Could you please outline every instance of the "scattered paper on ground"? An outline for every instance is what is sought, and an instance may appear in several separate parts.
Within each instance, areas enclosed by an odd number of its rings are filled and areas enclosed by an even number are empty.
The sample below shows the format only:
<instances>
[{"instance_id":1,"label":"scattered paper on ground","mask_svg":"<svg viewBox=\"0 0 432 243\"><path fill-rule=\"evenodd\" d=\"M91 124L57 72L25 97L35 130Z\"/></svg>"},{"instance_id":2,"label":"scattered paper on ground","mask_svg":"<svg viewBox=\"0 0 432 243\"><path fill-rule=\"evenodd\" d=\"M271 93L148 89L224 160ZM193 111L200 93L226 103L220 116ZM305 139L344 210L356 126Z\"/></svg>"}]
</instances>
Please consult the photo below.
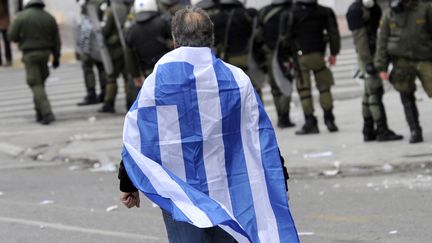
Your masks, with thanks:
<instances>
[{"instance_id":1,"label":"scattered paper on ground","mask_svg":"<svg viewBox=\"0 0 432 243\"><path fill-rule=\"evenodd\" d=\"M109 207L105 210L108 212L114 211L118 209L118 206L116 205L114 205Z\"/></svg>"},{"instance_id":2,"label":"scattered paper on ground","mask_svg":"<svg viewBox=\"0 0 432 243\"><path fill-rule=\"evenodd\" d=\"M333 155L333 152L329 151L324 151L326 152L322 152L314 153L304 154L304 158L307 159L319 158L324 157L329 157Z\"/></svg>"},{"instance_id":3,"label":"scattered paper on ground","mask_svg":"<svg viewBox=\"0 0 432 243\"><path fill-rule=\"evenodd\" d=\"M316 234L313 232L298 232L298 235L301 236L311 236Z\"/></svg>"},{"instance_id":4,"label":"scattered paper on ground","mask_svg":"<svg viewBox=\"0 0 432 243\"><path fill-rule=\"evenodd\" d=\"M43 200L45 201L41 201L39 204L43 205L52 204L55 202L51 200Z\"/></svg>"}]
</instances>

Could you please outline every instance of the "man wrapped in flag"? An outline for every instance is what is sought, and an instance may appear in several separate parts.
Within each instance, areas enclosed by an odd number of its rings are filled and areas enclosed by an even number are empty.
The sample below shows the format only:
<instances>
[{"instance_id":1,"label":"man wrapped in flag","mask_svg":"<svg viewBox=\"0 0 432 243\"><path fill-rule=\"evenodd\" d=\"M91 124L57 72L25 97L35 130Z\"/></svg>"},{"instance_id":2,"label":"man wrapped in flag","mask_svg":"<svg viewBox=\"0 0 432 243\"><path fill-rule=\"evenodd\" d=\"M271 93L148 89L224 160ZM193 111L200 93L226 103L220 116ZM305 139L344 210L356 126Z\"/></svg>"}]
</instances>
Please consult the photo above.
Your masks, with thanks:
<instances>
[{"instance_id":1,"label":"man wrapped in flag","mask_svg":"<svg viewBox=\"0 0 432 243\"><path fill-rule=\"evenodd\" d=\"M224 62L216 57L210 48L213 43L213 25L207 14L198 8L191 7L177 12L172 21L172 33L176 49L168 53L157 62L153 72L145 81L138 97L126 116L124 126L122 159L119 173L122 202L129 208L140 205L138 190L142 191L148 198L161 207L170 243L235 242L290 243L299 241L294 223L289 210L283 167L274 131L270 121L246 74L240 69Z\"/></svg>"}]
</instances>

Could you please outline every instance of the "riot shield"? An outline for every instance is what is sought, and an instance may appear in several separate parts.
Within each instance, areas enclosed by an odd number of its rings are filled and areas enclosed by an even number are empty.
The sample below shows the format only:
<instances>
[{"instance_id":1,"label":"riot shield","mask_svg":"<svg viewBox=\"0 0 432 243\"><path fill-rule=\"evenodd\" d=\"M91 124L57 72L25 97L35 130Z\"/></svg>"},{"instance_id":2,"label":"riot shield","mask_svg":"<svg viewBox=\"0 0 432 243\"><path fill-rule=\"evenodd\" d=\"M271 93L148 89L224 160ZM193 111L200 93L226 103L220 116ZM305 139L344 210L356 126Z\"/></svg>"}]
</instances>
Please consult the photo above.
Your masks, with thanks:
<instances>
[{"instance_id":1,"label":"riot shield","mask_svg":"<svg viewBox=\"0 0 432 243\"><path fill-rule=\"evenodd\" d=\"M105 42L102 34L101 27L98 15L98 10L97 5L89 3L87 6L87 12L91 22L92 22L94 29L94 36L96 39L95 44L96 42L99 48L100 56L102 62L104 66L105 72L109 75L113 73L113 66L109 52L105 44Z\"/></svg>"},{"instance_id":2,"label":"riot shield","mask_svg":"<svg viewBox=\"0 0 432 243\"><path fill-rule=\"evenodd\" d=\"M294 62L293 57L287 54L287 52L282 49L279 41L277 45L273 56L272 65L272 70L275 82L279 88L282 93L287 96L290 96L293 90L294 70Z\"/></svg>"}]
</instances>

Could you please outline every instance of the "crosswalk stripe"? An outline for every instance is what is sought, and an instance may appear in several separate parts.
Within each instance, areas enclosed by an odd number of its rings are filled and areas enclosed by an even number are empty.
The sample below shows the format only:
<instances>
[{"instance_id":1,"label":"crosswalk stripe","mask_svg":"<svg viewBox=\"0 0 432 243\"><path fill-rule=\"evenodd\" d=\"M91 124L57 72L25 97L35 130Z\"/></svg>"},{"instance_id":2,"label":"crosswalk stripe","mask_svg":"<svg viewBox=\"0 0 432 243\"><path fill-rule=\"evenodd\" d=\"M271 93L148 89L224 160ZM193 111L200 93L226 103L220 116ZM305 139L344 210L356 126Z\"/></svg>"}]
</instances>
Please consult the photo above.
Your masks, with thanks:
<instances>
[{"instance_id":1,"label":"crosswalk stripe","mask_svg":"<svg viewBox=\"0 0 432 243\"><path fill-rule=\"evenodd\" d=\"M87 116L98 109L102 104L83 107L76 106L76 103L82 100L85 95L85 88L82 70L79 63L73 64L65 64L60 69L51 71L51 75L47 81L46 86L47 92L55 114L80 113ZM5 120L17 120L24 121L30 119L34 119L34 114L31 93L25 82L25 74L23 69L0 69L0 119ZM361 93L361 87L354 81L353 76L357 69L357 59L355 50L350 49L348 50L343 50L338 57L336 66L331 68L335 79L335 85L332 91L337 94L345 92L347 96L353 95ZM119 87L116 106L119 113L125 112L125 98L123 81L118 80ZM263 90L263 97L266 109L273 110L274 106L271 94L270 88L267 84ZM293 100L298 100L298 96L295 91L293 95ZM316 95L317 91L312 91Z\"/></svg>"}]
</instances>

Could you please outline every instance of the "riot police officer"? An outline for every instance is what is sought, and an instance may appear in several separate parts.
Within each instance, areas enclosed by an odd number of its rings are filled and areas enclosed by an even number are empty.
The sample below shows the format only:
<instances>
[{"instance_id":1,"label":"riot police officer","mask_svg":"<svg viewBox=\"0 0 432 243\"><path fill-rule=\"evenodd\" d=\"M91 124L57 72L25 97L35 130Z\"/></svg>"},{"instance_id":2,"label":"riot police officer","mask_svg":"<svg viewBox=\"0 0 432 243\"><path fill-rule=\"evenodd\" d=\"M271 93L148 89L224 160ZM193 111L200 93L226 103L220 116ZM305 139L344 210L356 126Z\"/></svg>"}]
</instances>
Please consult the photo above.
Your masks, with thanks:
<instances>
[{"instance_id":1,"label":"riot police officer","mask_svg":"<svg viewBox=\"0 0 432 243\"><path fill-rule=\"evenodd\" d=\"M88 14L87 6L90 2L87 0L79 0L78 2L81 7L81 20L78 29L77 46L78 58L81 62L87 94L86 95L81 102L77 103L78 106L81 106L95 104L103 102L105 96L106 74L99 52L98 47L101 43L95 43L98 41L95 37L95 28ZM98 76L100 87L100 94L96 95L96 76L93 69L95 66L98 71ZM101 0L93 1L95 5L99 6L104 2ZM100 12L99 15L103 15ZM96 20L100 21L101 19Z\"/></svg>"},{"instance_id":2,"label":"riot police officer","mask_svg":"<svg viewBox=\"0 0 432 243\"><path fill-rule=\"evenodd\" d=\"M361 73L364 78L364 91L362 105L362 113L364 121L363 130L364 141L388 141L399 140L404 137L396 134L388 128L387 121L387 117L382 99L384 92L382 81L379 78L373 63L373 56L376 50L376 46L377 32L382 14L381 8L376 2L376 0L355 0L350 6L346 15L349 28L352 31L354 43L358 56L358 62Z\"/></svg>"},{"instance_id":3,"label":"riot police officer","mask_svg":"<svg viewBox=\"0 0 432 243\"><path fill-rule=\"evenodd\" d=\"M128 29L126 35L126 43L128 46L128 66L137 86L142 86L142 80L151 73L156 62L166 53L171 50L173 46L171 34L169 18L158 13L157 0L135 0L134 6L135 14L135 21Z\"/></svg>"},{"instance_id":4,"label":"riot police officer","mask_svg":"<svg viewBox=\"0 0 432 243\"><path fill-rule=\"evenodd\" d=\"M219 13L213 17L215 32L215 45L216 53L225 61L243 69L243 70L247 70L247 57L249 49L249 42L252 35L252 30L254 14L253 11L249 11L244 7L243 3L237 0L219 0Z\"/></svg>"},{"instance_id":5,"label":"riot police officer","mask_svg":"<svg viewBox=\"0 0 432 243\"><path fill-rule=\"evenodd\" d=\"M289 117L290 110L291 96L284 95L276 84L272 70L272 65L273 57L280 33L279 29L281 24L281 17L287 12L291 11L293 0L273 0L272 3L262 8L258 13L258 27L254 39L254 45L253 50L254 54L259 56L256 60L262 59L259 65L263 71L267 74L267 79L271 87L271 91L275 105L278 117L278 121L277 126L281 128L292 127L294 126Z\"/></svg>"},{"instance_id":6,"label":"riot police officer","mask_svg":"<svg viewBox=\"0 0 432 243\"><path fill-rule=\"evenodd\" d=\"M115 101L118 87L117 84L117 78L122 74L125 83L126 101L126 108L129 108L133 103L136 97L136 93L132 86L133 82L128 74L125 63L124 43L123 34L123 28L130 10L132 2L131 0L111 0L110 7L106 10L104 18L105 18L104 24L102 31L106 44L107 45L113 66L113 72L107 76L106 92L103 105L98 111L108 113L115 113Z\"/></svg>"},{"instance_id":7,"label":"riot police officer","mask_svg":"<svg viewBox=\"0 0 432 243\"><path fill-rule=\"evenodd\" d=\"M300 97L305 118L305 125L295 134L299 135L319 133L316 117L314 115L314 109L311 88L311 83L310 72L313 72L320 95L319 101L324 112L324 122L330 132L337 132L338 128L335 123L335 118L333 112L333 100L331 92L331 87L334 83L334 79L331 70L328 68L324 59L328 39L330 50L330 55L327 61L332 65L336 65L336 56L340 50L340 36L336 19L334 12L329 8L319 5L316 0L297 0L293 10L293 17L288 19L287 27L292 36L291 41L294 46L299 66L297 69L296 86Z\"/></svg>"},{"instance_id":8,"label":"riot police officer","mask_svg":"<svg viewBox=\"0 0 432 243\"><path fill-rule=\"evenodd\" d=\"M410 143L418 143L423 141L422 129L419 120L419 114L416 103L415 92L416 88L415 81L418 76L428 96L432 98L432 5L429 3L421 2L417 0L390 0L390 8L384 15L381 22L378 40L378 48L375 60L375 65L382 80L389 80L394 87L400 94L401 100L404 108L404 112L411 132ZM394 65L389 77L387 70L390 63Z\"/></svg>"},{"instance_id":9,"label":"riot police officer","mask_svg":"<svg viewBox=\"0 0 432 243\"><path fill-rule=\"evenodd\" d=\"M49 69L47 65L50 55L54 55L52 64L53 68L58 68L60 64L60 58L61 42L58 27L56 21L48 12L44 11L45 3L41 0L24 0L24 10L17 15L10 28L8 34L10 40L18 43L20 49L23 53L22 59L25 65L26 77L27 83L32 91L36 115L36 121L44 125L48 125L55 120L45 89L45 84L46 80L49 75Z\"/></svg>"}]
</instances>

